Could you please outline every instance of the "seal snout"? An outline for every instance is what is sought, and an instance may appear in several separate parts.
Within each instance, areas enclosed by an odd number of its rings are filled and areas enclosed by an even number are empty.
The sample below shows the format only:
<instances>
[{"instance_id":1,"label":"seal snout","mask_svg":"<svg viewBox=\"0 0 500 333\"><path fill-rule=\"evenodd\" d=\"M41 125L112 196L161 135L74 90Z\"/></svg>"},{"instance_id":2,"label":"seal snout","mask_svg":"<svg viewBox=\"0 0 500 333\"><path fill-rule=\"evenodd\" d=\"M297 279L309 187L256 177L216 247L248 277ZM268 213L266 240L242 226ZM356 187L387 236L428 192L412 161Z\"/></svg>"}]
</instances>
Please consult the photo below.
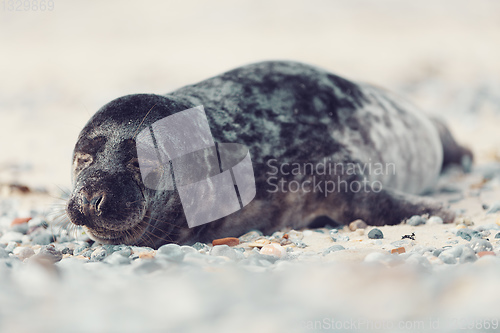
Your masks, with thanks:
<instances>
[{"instance_id":1,"label":"seal snout","mask_svg":"<svg viewBox=\"0 0 500 333\"><path fill-rule=\"evenodd\" d=\"M77 179L75 190L68 201L66 210L72 223L86 228L90 237L96 240L108 243L125 242L130 238L140 237L143 232L143 226L146 215L146 203L141 189L131 176L125 172L117 172L113 173L100 171Z\"/></svg>"}]
</instances>

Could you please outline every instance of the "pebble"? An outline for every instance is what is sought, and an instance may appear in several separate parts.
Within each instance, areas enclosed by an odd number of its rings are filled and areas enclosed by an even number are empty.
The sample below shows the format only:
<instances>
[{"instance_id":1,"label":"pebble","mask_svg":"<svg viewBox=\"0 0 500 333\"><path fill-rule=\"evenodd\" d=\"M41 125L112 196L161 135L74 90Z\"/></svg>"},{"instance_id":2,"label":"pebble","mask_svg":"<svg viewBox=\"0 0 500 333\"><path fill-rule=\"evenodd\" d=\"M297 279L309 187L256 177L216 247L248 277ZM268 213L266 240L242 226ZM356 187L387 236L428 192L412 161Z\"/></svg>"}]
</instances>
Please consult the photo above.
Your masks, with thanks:
<instances>
[{"instance_id":1,"label":"pebble","mask_svg":"<svg viewBox=\"0 0 500 333\"><path fill-rule=\"evenodd\" d=\"M421 225L426 223L426 219L420 216L416 215L415 215L411 217L406 221L406 224L413 226L416 226Z\"/></svg>"},{"instance_id":2,"label":"pebble","mask_svg":"<svg viewBox=\"0 0 500 333\"><path fill-rule=\"evenodd\" d=\"M381 230L377 228L374 228L368 232L368 237L371 239L382 239L384 236Z\"/></svg>"},{"instance_id":3,"label":"pebble","mask_svg":"<svg viewBox=\"0 0 500 333\"><path fill-rule=\"evenodd\" d=\"M354 221L349 224L349 228L352 232L353 231L360 229L364 229L367 228L368 225L362 220L360 219Z\"/></svg>"},{"instance_id":4,"label":"pebble","mask_svg":"<svg viewBox=\"0 0 500 333\"><path fill-rule=\"evenodd\" d=\"M36 235L32 238L32 242L33 244L42 245L48 245L56 241L56 237L53 235L46 232L44 232Z\"/></svg>"},{"instance_id":5,"label":"pebble","mask_svg":"<svg viewBox=\"0 0 500 333\"><path fill-rule=\"evenodd\" d=\"M140 261L140 262L137 267L134 268L134 272L138 274L149 274L161 269L162 269L162 267L157 261L147 260L143 260L145 261ZM137 259L140 260L142 259Z\"/></svg>"},{"instance_id":6,"label":"pebble","mask_svg":"<svg viewBox=\"0 0 500 333\"><path fill-rule=\"evenodd\" d=\"M491 214L496 213L500 211L500 202L496 202L491 205L486 213L487 214Z\"/></svg>"},{"instance_id":7,"label":"pebble","mask_svg":"<svg viewBox=\"0 0 500 333\"><path fill-rule=\"evenodd\" d=\"M196 242L192 247L196 250L202 253L208 253L210 249L210 248L207 244L198 242ZM241 237L240 240L241 242Z\"/></svg>"},{"instance_id":8,"label":"pebble","mask_svg":"<svg viewBox=\"0 0 500 333\"><path fill-rule=\"evenodd\" d=\"M466 246L462 248L462 252L460 256L460 263L476 262L477 258L475 253L470 247Z\"/></svg>"},{"instance_id":9,"label":"pebble","mask_svg":"<svg viewBox=\"0 0 500 333\"><path fill-rule=\"evenodd\" d=\"M129 258L122 255L118 252L115 252L110 255L104 258L104 262L105 262L112 265L121 265L130 264L130 260Z\"/></svg>"},{"instance_id":10,"label":"pebble","mask_svg":"<svg viewBox=\"0 0 500 333\"><path fill-rule=\"evenodd\" d=\"M448 253L445 251L444 251L437 257L442 260L443 263L448 264L455 264L457 263L457 259L452 254Z\"/></svg>"},{"instance_id":11,"label":"pebble","mask_svg":"<svg viewBox=\"0 0 500 333\"><path fill-rule=\"evenodd\" d=\"M61 252L56 250L54 246L55 245L45 245L47 246L43 246L38 254L32 258L36 257L44 259L47 259L55 263L61 260L63 256Z\"/></svg>"},{"instance_id":12,"label":"pebble","mask_svg":"<svg viewBox=\"0 0 500 333\"><path fill-rule=\"evenodd\" d=\"M113 251L110 251L112 254L117 253L125 257L127 257L131 256L132 252L132 250L130 246L124 245L116 245L115 247L114 245Z\"/></svg>"},{"instance_id":13,"label":"pebble","mask_svg":"<svg viewBox=\"0 0 500 333\"><path fill-rule=\"evenodd\" d=\"M29 227L27 223L22 223L24 224L17 224L11 227L11 231L16 232L18 232L25 235L27 232L28 234Z\"/></svg>"},{"instance_id":14,"label":"pebble","mask_svg":"<svg viewBox=\"0 0 500 333\"><path fill-rule=\"evenodd\" d=\"M167 244L162 246L158 249L157 254L159 257L164 258L170 261L181 262L183 259L185 254L182 250L180 246L176 244Z\"/></svg>"},{"instance_id":15,"label":"pebble","mask_svg":"<svg viewBox=\"0 0 500 333\"><path fill-rule=\"evenodd\" d=\"M427 220L427 224L431 225L435 225L442 224L444 223L442 218L438 216L432 216Z\"/></svg>"},{"instance_id":16,"label":"pebble","mask_svg":"<svg viewBox=\"0 0 500 333\"><path fill-rule=\"evenodd\" d=\"M469 244L472 250L476 252L491 251L493 250L492 244L486 240L484 239L473 239Z\"/></svg>"},{"instance_id":17,"label":"pebble","mask_svg":"<svg viewBox=\"0 0 500 333\"><path fill-rule=\"evenodd\" d=\"M248 242L263 236L263 233L259 231L255 230L253 230L239 237L239 241L243 243L244 242ZM202 244L201 242L200 244Z\"/></svg>"},{"instance_id":18,"label":"pebble","mask_svg":"<svg viewBox=\"0 0 500 333\"><path fill-rule=\"evenodd\" d=\"M404 247L399 247L391 250L391 254L397 253L400 254L407 252L406 251Z\"/></svg>"},{"instance_id":19,"label":"pebble","mask_svg":"<svg viewBox=\"0 0 500 333\"><path fill-rule=\"evenodd\" d=\"M481 257L489 255L495 256L496 255L495 252L491 251L480 251L482 252L478 252L477 255L479 257Z\"/></svg>"},{"instance_id":20,"label":"pebble","mask_svg":"<svg viewBox=\"0 0 500 333\"><path fill-rule=\"evenodd\" d=\"M74 251L73 249L73 254L76 256L81 254L85 251L86 251L89 246L90 245L86 242L81 242L75 246Z\"/></svg>"},{"instance_id":21,"label":"pebble","mask_svg":"<svg viewBox=\"0 0 500 333\"><path fill-rule=\"evenodd\" d=\"M276 243L271 243L261 248L260 253L260 254L267 255L275 256L279 258L280 258L286 255L286 250L280 244Z\"/></svg>"},{"instance_id":22,"label":"pebble","mask_svg":"<svg viewBox=\"0 0 500 333\"><path fill-rule=\"evenodd\" d=\"M498 232L495 236L495 237L493 238L498 239L500 238L500 232Z\"/></svg>"},{"instance_id":23,"label":"pebble","mask_svg":"<svg viewBox=\"0 0 500 333\"><path fill-rule=\"evenodd\" d=\"M474 230L466 228L464 228L458 230L456 235L468 241L469 241L474 237L480 238L480 233Z\"/></svg>"},{"instance_id":24,"label":"pebble","mask_svg":"<svg viewBox=\"0 0 500 333\"><path fill-rule=\"evenodd\" d=\"M18 246L18 243L14 242L9 242L5 248L5 249L8 253L12 253L14 249Z\"/></svg>"},{"instance_id":25,"label":"pebble","mask_svg":"<svg viewBox=\"0 0 500 333\"><path fill-rule=\"evenodd\" d=\"M182 245L184 246L180 246L181 251L186 254L193 253L194 253L198 254L198 251L192 247L190 246Z\"/></svg>"},{"instance_id":26,"label":"pebble","mask_svg":"<svg viewBox=\"0 0 500 333\"><path fill-rule=\"evenodd\" d=\"M0 243L4 243L6 244L11 242L15 242L18 243L22 242L23 234L18 232L10 231L8 232L7 232L1 237L0 238Z\"/></svg>"},{"instance_id":27,"label":"pebble","mask_svg":"<svg viewBox=\"0 0 500 333\"><path fill-rule=\"evenodd\" d=\"M0 259L9 258L9 254L5 249L1 248L0 249Z\"/></svg>"},{"instance_id":28,"label":"pebble","mask_svg":"<svg viewBox=\"0 0 500 333\"><path fill-rule=\"evenodd\" d=\"M15 218L11 223L11 227L17 225L23 224L27 224L32 218L31 217L27 217L21 218L17 217L19 218Z\"/></svg>"},{"instance_id":29,"label":"pebble","mask_svg":"<svg viewBox=\"0 0 500 333\"><path fill-rule=\"evenodd\" d=\"M214 246L210 252L210 255L215 256L224 256L229 258L230 259L237 261L244 259L244 254L239 251L237 251L227 245L216 245L218 246Z\"/></svg>"},{"instance_id":30,"label":"pebble","mask_svg":"<svg viewBox=\"0 0 500 333\"><path fill-rule=\"evenodd\" d=\"M221 245L227 245L232 247L233 246L239 245L240 242L238 238L232 237L225 237L227 238L216 239L212 241L212 245L214 246Z\"/></svg>"},{"instance_id":31,"label":"pebble","mask_svg":"<svg viewBox=\"0 0 500 333\"><path fill-rule=\"evenodd\" d=\"M96 248L92 253L90 257L92 262L102 261L108 254L108 253L104 247L98 247L100 248Z\"/></svg>"},{"instance_id":32,"label":"pebble","mask_svg":"<svg viewBox=\"0 0 500 333\"><path fill-rule=\"evenodd\" d=\"M31 257L31 256L35 255L35 254L34 250L29 247L25 247L19 246L21 247L17 247L13 250L13 254L17 256L19 259L24 260Z\"/></svg>"},{"instance_id":33,"label":"pebble","mask_svg":"<svg viewBox=\"0 0 500 333\"><path fill-rule=\"evenodd\" d=\"M335 233L330 235L331 239L335 242L345 242L349 241L349 236L343 234Z\"/></svg>"},{"instance_id":34,"label":"pebble","mask_svg":"<svg viewBox=\"0 0 500 333\"><path fill-rule=\"evenodd\" d=\"M338 244L330 247L323 251L322 256L323 254L323 256L333 252L342 251L340 250L345 250L344 246Z\"/></svg>"},{"instance_id":35,"label":"pebble","mask_svg":"<svg viewBox=\"0 0 500 333\"><path fill-rule=\"evenodd\" d=\"M464 217L460 217L456 219L455 224L461 225L470 226L474 225L474 223L470 217L466 216Z\"/></svg>"}]
</instances>

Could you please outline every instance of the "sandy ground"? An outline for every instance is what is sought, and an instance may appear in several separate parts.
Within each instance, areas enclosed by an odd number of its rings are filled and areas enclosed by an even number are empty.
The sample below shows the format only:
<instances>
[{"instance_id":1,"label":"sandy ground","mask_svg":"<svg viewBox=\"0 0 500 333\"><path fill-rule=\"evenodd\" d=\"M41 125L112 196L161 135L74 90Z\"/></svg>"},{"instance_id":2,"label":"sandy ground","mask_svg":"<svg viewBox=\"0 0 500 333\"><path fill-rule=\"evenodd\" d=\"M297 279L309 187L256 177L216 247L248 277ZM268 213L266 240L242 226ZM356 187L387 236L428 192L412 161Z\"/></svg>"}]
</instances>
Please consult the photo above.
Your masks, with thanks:
<instances>
[{"instance_id":1,"label":"sandy ground","mask_svg":"<svg viewBox=\"0 0 500 333\"><path fill-rule=\"evenodd\" d=\"M247 1L187 2L183 3L114 1L91 3L55 0L54 11L0 11L0 199L11 208L1 221L5 227L15 216L29 216L34 211L47 211L70 187L70 156L79 132L90 116L108 101L124 94L144 92L163 93L246 63L272 59L291 59L315 64L351 79L372 82L403 94L427 112L445 118L455 135L475 152L475 173L447 178L440 185L458 187L461 192L439 192L434 195L473 220L476 226L497 225L499 214L487 214L481 205L500 201L500 185L494 180L486 183L478 195L477 190L485 174L480 168L500 160L500 137L496 128L500 122L500 3L486 0L408 1L299 1L277 2ZM234 331L311 331L309 324L327 318L409 321L424 319L429 325L422 329L396 328L386 329L364 327L358 331L463 331L456 318L499 318L498 280L500 276L498 258L484 257L472 264L447 265L429 257L434 268L429 273L387 260L381 267L366 266L367 255L375 251L387 253L402 236L416 232L416 240L403 245L408 253L422 245L438 248L468 243L453 235L457 225L423 225L415 227L404 224L380 228L386 237L378 243L366 237L366 231L340 231L351 239L343 245L347 250L321 255L323 250L334 244L328 233L304 232L305 249L297 262L275 265L259 274L231 266L215 265L190 271L178 266L144 277L90 265L61 270L65 278L59 281L46 271L28 267L12 275L20 281L14 285L1 270L0 281L10 288L0 288L0 302L13 305L8 310L2 305L0 325L6 331L86 331ZM22 195L13 183L29 186L33 193ZM429 324L438 318L442 322L439 330ZM30 322L23 320L26 313L34 319ZM331 331L323 326L319 331Z\"/></svg>"}]
</instances>

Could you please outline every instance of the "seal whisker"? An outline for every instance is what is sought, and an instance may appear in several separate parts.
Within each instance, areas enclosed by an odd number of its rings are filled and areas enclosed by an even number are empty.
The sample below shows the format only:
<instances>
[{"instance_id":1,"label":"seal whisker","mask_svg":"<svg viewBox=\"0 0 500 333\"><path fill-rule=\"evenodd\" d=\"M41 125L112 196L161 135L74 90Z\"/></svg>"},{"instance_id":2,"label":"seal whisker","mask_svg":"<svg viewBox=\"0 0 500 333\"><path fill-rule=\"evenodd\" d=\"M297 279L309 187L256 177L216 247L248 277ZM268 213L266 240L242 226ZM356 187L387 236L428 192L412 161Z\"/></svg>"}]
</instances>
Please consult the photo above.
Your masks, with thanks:
<instances>
[{"instance_id":1,"label":"seal whisker","mask_svg":"<svg viewBox=\"0 0 500 333\"><path fill-rule=\"evenodd\" d=\"M156 102L147 113L142 120L138 126L132 138L135 139L136 135L137 135L140 128L143 123L149 114L157 104Z\"/></svg>"}]
</instances>

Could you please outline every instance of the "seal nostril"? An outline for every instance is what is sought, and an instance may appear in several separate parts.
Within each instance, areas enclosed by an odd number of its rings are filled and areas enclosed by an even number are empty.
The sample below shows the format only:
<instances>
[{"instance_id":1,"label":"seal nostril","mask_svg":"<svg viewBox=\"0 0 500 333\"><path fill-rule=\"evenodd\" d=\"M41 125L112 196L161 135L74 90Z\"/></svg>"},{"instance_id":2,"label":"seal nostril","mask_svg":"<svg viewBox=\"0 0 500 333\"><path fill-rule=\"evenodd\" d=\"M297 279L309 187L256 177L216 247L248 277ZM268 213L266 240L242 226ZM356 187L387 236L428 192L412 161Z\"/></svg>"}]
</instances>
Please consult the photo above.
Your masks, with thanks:
<instances>
[{"instance_id":1,"label":"seal nostril","mask_svg":"<svg viewBox=\"0 0 500 333\"><path fill-rule=\"evenodd\" d=\"M92 206L98 214L99 216L101 212L102 214L102 204L104 199L104 195L102 194L98 194L92 198L91 203Z\"/></svg>"}]
</instances>

